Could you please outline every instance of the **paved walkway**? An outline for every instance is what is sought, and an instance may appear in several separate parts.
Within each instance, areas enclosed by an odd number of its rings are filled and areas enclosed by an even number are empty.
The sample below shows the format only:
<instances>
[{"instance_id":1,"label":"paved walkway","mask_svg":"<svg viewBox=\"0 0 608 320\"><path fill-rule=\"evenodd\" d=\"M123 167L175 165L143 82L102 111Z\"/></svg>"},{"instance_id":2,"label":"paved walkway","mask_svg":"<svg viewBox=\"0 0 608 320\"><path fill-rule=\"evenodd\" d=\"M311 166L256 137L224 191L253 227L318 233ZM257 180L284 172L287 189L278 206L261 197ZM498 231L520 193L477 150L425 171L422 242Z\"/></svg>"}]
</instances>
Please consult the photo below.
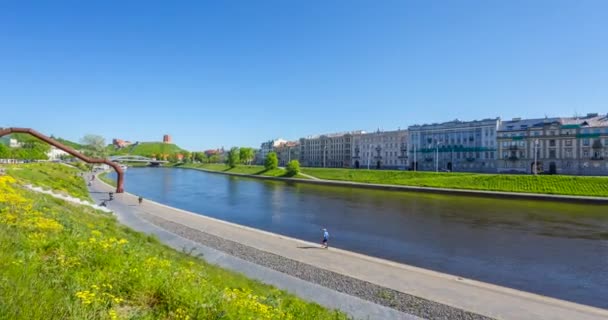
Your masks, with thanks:
<instances>
[{"instance_id":1,"label":"paved walkway","mask_svg":"<svg viewBox=\"0 0 608 320\"><path fill-rule=\"evenodd\" d=\"M194 255L202 254L207 262L244 274L248 277L280 288L307 300L315 302L331 309L338 309L349 314L357 319L388 319L419 320L420 318L352 296L329 289L271 269L254 264L184 238L160 228L138 217L139 212L155 212L166 211L171 215L171 210L166 210L164 206L145 200L141 206L137 205L137 197L126 193L115 195L114 200L107 202L107 207L115 213L120 223L138 231L157 236L160 241L179 251L186 250ZM108 192L115 189L95 179L89 189L94 200L98 203L108 199Z\"/></svg>"},{"instance_id":2,"label":"paved walkway","mask_svg":"<svg viewBox=\"0 0 608 320\"><path fill-rule=\"evenodd\" d=\"M467 279L366 256L343 250L331 248L327 250L306 250L302 247L319 246L319 245L226 222L145 200L141 207L133 206L138 202L135 196L126 193L118 195L110 207L124 213L119 214L119 220L135 229L158 234L158 228L149 224L143 229L139 227L143 222L135 217L135 211L142 210L149 214L220 237L311 265L402 292L489 317L500 319L542 319L585 320L608 319L608 310L591 307ZM300 280L298 285L309 286L299 292L297 287L291 291L305 298L324 304L325 299L318 301L310 290L321 290L322 287ZM395 319L406 315L395 316L381 313L386 312L386 308L367 302L377 309L377 313L369 314L373 318ZM339 308L359 317L365 313L360 310L356 313L358 306L344 304L352 309ZM97 183L92 187L96 190L112 190L109 186ZM259 279L260 272L244 273ZM166 236L169 241L177 236ZM288 279L294 283L298 279ZM343 296L361 300L347 295ZM207 261L209 256L205 254Z\"/></svg>"}]
</instances>

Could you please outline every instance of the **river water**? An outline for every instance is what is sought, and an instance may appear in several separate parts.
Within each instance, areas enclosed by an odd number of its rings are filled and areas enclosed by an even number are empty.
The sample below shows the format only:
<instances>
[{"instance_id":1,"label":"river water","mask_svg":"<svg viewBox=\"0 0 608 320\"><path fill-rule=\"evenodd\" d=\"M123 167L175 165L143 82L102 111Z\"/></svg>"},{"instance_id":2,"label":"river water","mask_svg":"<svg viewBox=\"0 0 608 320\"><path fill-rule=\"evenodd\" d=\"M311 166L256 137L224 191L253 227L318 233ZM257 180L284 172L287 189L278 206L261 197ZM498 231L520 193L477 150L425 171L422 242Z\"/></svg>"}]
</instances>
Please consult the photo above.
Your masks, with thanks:
<instances>
[{"instance_id":1,"label":"river water","mask_svg":"<svg viewBox=\"0 0 608 320\"><path fill-rule=\"evenodd\" d=\"M522 290L608 309L608 206L521 200L507 200L476 197L385 191L279 182L229 176L186 169L164 168L129 168L126 174L126 191L168 205L243 225L319 243L322 236L320 228L326 227L330 233L330 245L336 247L438 271Z\"/></svg>"}]
</instances>

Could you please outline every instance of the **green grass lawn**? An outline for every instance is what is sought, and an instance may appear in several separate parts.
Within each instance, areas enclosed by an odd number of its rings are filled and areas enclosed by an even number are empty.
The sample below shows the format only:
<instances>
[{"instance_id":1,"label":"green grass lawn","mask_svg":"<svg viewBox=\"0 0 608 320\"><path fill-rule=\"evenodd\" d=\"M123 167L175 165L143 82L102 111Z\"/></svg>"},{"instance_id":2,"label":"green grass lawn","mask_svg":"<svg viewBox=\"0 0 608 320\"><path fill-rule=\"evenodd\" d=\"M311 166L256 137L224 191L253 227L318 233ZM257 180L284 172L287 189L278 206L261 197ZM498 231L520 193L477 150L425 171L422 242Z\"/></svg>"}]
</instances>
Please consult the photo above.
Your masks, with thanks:
<instances>
[{"instance_id":1,"label":"green grass lawn","mask_svg":"<svg viewBox=\"0 0 608 320\"><path fill-rule=\"evenodd\" d=\"M80 175L83 171L69 166L56 163L47 162L43 163L37 163L14 165L8 166L7 174L20 180L20 182L30 184L47 189L53 190L59 193L69 194L84 200L91 200L87 189L82 177Z\"/></svg>"},{"instance_id":2,"label":"green grass lawn","mask_svg":"<svg viewBox=\"0 0 608 320\"><path fill-rule=\"evenodd\" d=\"M289 177L285 169L279 168L271 170L266 170L264 166L256 165L237 165L236 167L232 168L224 164L179 164L178 167L209 170L210 171L218 171L222 172L244 174L265 176L276 177ZM302 176L298 174L294 178L308 179L306 177Z\"/></svg>"},{"instance_id":3,"label":"green grass lawn","mask_svg":"<svg viewBox=\"0 0 608 320\"><path fill-rule=\"evenodd\" d=\"M302 300L283 291L206 263L200 259L164 246L155 239L120 225L112 215L83 206L73 205L46 195L39 194L17 187L27 179L36 183L39 178L48 183L48 168L55 177L59 169L52 167L42 168L25 166L16 178L8 175L0 177L0 318L5 319L347 319L345 315ZM84 181L81 185L71 184L64 188L69 192L80 192L84 187ZM61 178L71 180L72 172L67 171Z\"/></svg>"},{"instance_id":4,"label":"green grass lawn","mask_svg":"<svg viewBox=\"0 0 608 320\"><path fill-rule=\"evenodd\" d=\"M463 173L444 173L380 170L317 168L302 168L302 172L321 179L349 181L368 183L416 186L445 188L517 192L540 193L566 195L599 196L608 198L608 177L592 177L549 175L540 175L536 176L525 175L489 174Z\"/></svg>"}]
</instances>

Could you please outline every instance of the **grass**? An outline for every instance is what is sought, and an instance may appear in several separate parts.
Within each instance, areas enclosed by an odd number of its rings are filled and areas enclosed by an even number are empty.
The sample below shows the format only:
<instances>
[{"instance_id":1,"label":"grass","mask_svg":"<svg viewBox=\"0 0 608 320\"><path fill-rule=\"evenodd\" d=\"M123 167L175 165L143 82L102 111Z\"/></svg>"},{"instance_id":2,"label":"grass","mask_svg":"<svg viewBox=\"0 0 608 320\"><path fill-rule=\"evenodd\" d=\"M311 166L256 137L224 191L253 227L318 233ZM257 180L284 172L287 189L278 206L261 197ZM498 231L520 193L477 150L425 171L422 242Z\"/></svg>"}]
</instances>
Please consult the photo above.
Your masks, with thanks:
<instances>
[{"instance_id":1,"label":"grass","mask_svg":"<svg viewBox=\"0 0 608 320\"><path fill-rule=\"evenodd\" d=\"M7 174L15 178L19 179L20 182L30 184L47 189L53 190L59 193L68 194L83 200L91 200L87 189L83 179L80 175L83 171L69 166L56 163L37 163L13 165L8 166Z\"/></svg>"},{"instance_id":2,"label":"grass","mask_svg":"<svg viewBox=\"0 0 608 320\"><path fill-rule=\"evenodd\" d=\"M186 168L201 169L212 171L231 173L243 174L264 176L277 177L291 177L296 178L307 179L307 177L300 175L293 176L289 176L286 170L281 168L274 169L270 170L266 170L264 166L256 165L237 165L236 167L232 168L224 164L179 164L175 166L177 166Z\"/></svg>"},{"instance_id":3,"label":"grass","mask_svg":"<svg viewBox=\"0 0 608 320\"><path fill-rule=\"evenodd\" d=\"M466 173L444 173L380 170L348 169L320 168L302 168L303 173L322 179L360 182L365 183L386 184L443 188L481 190L551 194L608 197L608 177L593 177L550 175L541 175L535 176L529 175L488 174Z\"/></svg>"},{"instance_id":4,"label":"grass","mask_svg":"<svg viewBox=\"0 0 608 320\"><path fill-rule=\"evenodd\" d=\"M211 265L196 257L166 247L153 238L119 225L113 216L84 206L78 206L41 194L37 194L18 187L23 179L0 175L0 302L0 319L347 319L345 315L302 300L283 291ZM69 192L77 192L85 186L71 185ZM24 168L20 171L31 171L33 168ZM33 174L21 174L31 179ZM36 167L37 174L45 171ZM70 172L65 178L70 179Z\"/></svg>"}]
</instances>

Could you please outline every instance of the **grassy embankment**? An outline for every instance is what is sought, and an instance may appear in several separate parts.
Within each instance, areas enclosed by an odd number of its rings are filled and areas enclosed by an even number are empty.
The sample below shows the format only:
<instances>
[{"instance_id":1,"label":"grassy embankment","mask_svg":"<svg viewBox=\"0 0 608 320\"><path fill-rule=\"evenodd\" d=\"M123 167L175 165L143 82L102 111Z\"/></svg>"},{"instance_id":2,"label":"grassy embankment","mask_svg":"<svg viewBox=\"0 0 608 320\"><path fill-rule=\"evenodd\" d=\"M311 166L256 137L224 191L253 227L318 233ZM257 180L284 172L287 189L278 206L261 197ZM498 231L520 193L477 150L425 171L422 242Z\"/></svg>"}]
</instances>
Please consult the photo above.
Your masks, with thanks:
<instances>
[{"instance_id":1,"label":"grassy embankment","mask_svg":"<svg viewBox=\"0 0 608 320\"><path fill-rule=\"evenodd\" d=\"M10 175L0 176L0 302L0 318L11 319L345 319L344 315L301 300L282 291L208 264L199 259L166 247L153 238L133 231L118 224L113 216L88 207L73 205L46 195L38 194L20 188L18 184L31 183L42 185L61 185L60 180L72 178L74 172L64 172L62 168L49 164L44 169L28 166L10 169ZM70 193L78 193L85 188L83 183L62 186Z\"/></svg>"},{"instance_id":2,"label":"grassy embankment","mask_svg":"<svg viewBox=\"0 0 608 320\"><path fill-rule=\"evenodd\" d=\"M175 166L178 167L197 169L201 169L205 170L232 173L254 175L274 177L292 177L288 175L286 170L281 168L274 169L270 170L266 170L264 166L256 165L237 165L236 167L232 168L224 164L179 164ZM307 179L308 178L303 176L299 175L293 176L295 178Z\"/></svg>"},{"instance_id":3,"label":"grassy embankment","mask_svg":"<svg viewBox=\"0 0 608 320\"><path fill-rule=\"evenodd\" d=\"M7 174L19 180L47 190L53 190L57 193L68 194L83 200L92 200L89 195L88 191L82 177L80 175L81 171L66 165L51 163L31 163L33 164L11 165L7 166Z\"/></svg>"},{"instance_id":4,"label":"grassy embankment","mask_svg":"<svg viewBox=\"0 0 608 320\"><path fill-rule=\"evenodd\" d=\"M444 173L380 170L317 168L302 168L302 172L322 179L360 182L365 183L386 184L443 188L481 190L536 193L567 195L593 196L608 197L608 177L593 177L550 175L540 175L536 176L530 175L488 174L464 173Z\"/></svg>"}]
</instances>

